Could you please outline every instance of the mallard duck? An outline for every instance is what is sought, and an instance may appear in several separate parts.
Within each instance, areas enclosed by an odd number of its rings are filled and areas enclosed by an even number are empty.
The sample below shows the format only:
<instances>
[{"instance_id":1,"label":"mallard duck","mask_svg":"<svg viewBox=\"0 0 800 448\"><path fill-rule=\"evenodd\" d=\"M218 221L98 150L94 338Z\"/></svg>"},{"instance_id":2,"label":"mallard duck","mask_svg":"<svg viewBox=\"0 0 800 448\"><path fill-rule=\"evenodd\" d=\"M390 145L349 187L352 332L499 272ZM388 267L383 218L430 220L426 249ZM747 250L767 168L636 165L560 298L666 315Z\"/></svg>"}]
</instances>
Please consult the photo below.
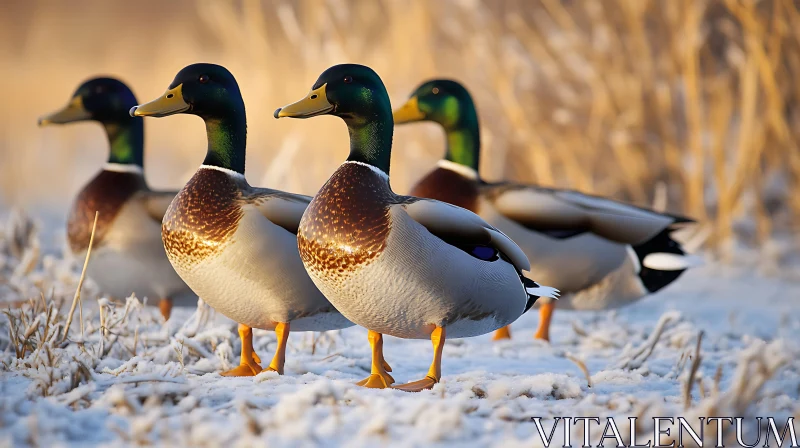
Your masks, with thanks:
<instances>
[{"instance_id":1,"label":"mallard duck","mask_svg":"<svg viewBox=\"0 0 800 448\"><path fill-rule=\"evenodd\" d=\"M492 183L483 181L478 174L480 147L479 121L473 101L468 91L456 81L436 79L421 84L405 104L394 112L394 123L399 124L421 121L431 121L440 124L446 135L445 155L436 168L421 179L411 190L412 195L433 198L461 206L476 213L512 238L533 261L531 272L538 279L559 289L565 295L557 302L560 309L601 310L626 305L657 291L674 281L689 267L697 263L697 258L688 255L669 234L692 219L657 212L608 199L577 192L504 182ZM535 337L549 341L549 328L555 303L545 298L540 303L540 321ZM510 338L510 329L504 328L495 333L495 339Z\"/></svg>"},{"instance_id":2,"label":"mallard duck","mask_svg":"<svg viewBox=\"0 0 800 448\"><path fill-rule=\"evenodd\" d=\"M371 376L357 384L378 388L388 387L395 381L383 366L382 334L415 339L431 338L434 348L434 359L425 379L395 387L407 391L419 391L431 387L440 380L442 353L445 339L475 336L491 332L516 320L542 295L556 297L557 290L539 285L523 276L520 271L529 269L529 259L511 239L470 211L439 201L395 194L388 183L393 129L392 111L388 95L380 77L371 69L361 65L345 64L331 67L321 74L306 98L275 111L275 117L307 118L327 114L343 118L350 134L350 155L319 191L302 217L298 237L301 258L314 283L348 319L368 329L373 358Z\"/></svg>"},{"instance_id":3,"label":"mallard duck","mask_svg":"<svg viewBox=\"0 0 800 448\"><path fill-rule=\"evenodd\" d=\"M164 319L169 319L172 307L172 298L176 295L189 292L188 288L171 267L161 242L161 220L176 192L154 191L148 188L143 172L143 124L141 118L131 118L127 111L137 103L134 95L126 84L114 78L92 78L80 85L65 108L39 119L40 126L91 120L103 125L110 144L108 160L104 167L80 192L74 201L67 222L68 247L75 256L84 257L88 247L95 214L99 212L91 259L86 273L100 288L102 292L120 298L135 293L141 297L160 298L159 306Z\"/></svg>"},{"instance_id":4,"label":"mallard duck","mask_svg":"<svg viewBox=\"0 0 800 448\"><path fill-rule=\"evenodd\" d=\"M345 328L353 325L336 310L312 283L301 262L296 236L301 217L312 198L306 196L250 186L245 178L246 120L244 103L236 80L226 68L211 64L192 64L178 72L165 94L155 100L131 109L131 115L141 117L161 117L181 113L199 116L206 124L208 145L205 159L199 169L171 203L164 217L162 227L163 242L170 262L189 286L213 308L238 323L242 346L239 366L222 374L228 376L251 376L261 372L260 360L252 346L252 328L275 330L277 337L277 350L267 369L283 375L288 331L324 331Z\"/></svg>"}]
</instances>

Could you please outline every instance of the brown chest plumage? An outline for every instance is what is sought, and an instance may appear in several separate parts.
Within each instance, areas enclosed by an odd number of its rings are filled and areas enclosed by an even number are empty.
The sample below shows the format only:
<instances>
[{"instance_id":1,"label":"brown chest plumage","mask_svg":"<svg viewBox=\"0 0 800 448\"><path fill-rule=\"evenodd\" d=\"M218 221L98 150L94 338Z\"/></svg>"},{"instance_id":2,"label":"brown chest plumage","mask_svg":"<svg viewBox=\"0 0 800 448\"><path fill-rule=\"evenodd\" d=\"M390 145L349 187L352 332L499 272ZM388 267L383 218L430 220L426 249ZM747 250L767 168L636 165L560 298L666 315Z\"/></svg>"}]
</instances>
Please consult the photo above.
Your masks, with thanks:
<instances>
[{"instance_id":1,"label":"brown chest plumage","mask_svg":"<svg viewBox=\"0 0 800 448\"><path fill-rule=\"evenodd\" d=\"M95 213L99 211L97 227L95 233L94 246L98 247L102 245L105 235L122 207L133 195L140 191L147 189L143 176L137 173L108 171L103 170L85 186L74 202L68 218L67 227L67 235L70 248L75 254L88 249Z\"/></svg>"},{"instance_id":2,"label":"brown chest plumage","mask_svg":"<svg viewBox=\"0 0 800 448\"><path fill-rule=\"evenodd\" d=\"M243 214L240 203L240 190L235 180L225 173L210 169L200 169L179 193L169 206L162 224L162 237L166 251L174 265L186 267L217 253L230 241L230 237L234 233Z\"/></svg>"},{"instance_id":3,"label":"brown chest plumage","mask_svg":"<svg viewBox=\"0 0 800 448\"><path fill-rule=\"evenodd\" d=\"M388 182L368 167L352 163L346 163L340 167L322 188L311 203L302 218L298 235L298 244L300 255L307 269L326 276L344 276L378 257L384 249L391 226L389 208L396 199L389 187Z\"/></svg>"},{"instance_id":4,"label":"brown chest plumage","mask_svg":"<svg viewBox=\"0 0 800 448\"><path fill-rule=\"evenodd\" d=\"M409 194L413 196L434 199L452 204L477 213L478 193L478 185L477 181L465 177L449 169L437 168L426 176L415 185Z\"/></svg>"}]
</instances>

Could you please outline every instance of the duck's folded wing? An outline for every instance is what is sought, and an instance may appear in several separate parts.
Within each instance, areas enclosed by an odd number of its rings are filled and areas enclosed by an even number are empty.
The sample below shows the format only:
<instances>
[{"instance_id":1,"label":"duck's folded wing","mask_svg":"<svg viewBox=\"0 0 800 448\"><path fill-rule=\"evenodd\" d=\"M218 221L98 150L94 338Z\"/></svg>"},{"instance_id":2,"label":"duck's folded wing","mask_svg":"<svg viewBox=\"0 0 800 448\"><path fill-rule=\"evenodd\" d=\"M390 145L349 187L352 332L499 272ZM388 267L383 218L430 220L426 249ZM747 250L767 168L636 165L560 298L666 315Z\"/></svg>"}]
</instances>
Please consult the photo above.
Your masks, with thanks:
<instances>
[{"instance_id":1,"label":"duck's folded wing","mask_svg":"<svg viewBox=\"0 0 800 448\"><path fill-rule=\"evenodd\" d=\"M159 223L162 222L163 217L172 201L178 192L176 191L146 191L144 198L144 202L147 212L151 218Z\"/></svg>"},{"instance_id":2,"label":"duck's folded wing","mask_svg":"<svg viewBox=\"0 0 800 448\"><path fill-rule=\"evenodd\" d=\"M663 231L683 223L694 222L687 218L665 214L604 198L567 190L554 190L529 186L513 188L506 188L499 192L491 195L493 204L497 211L506 217L530 229L549 234L556 237L568 237L580 233L589 232L607 239L625 244L637 245L649 240Z\"/></svg>"},{"instance_id":3,"label":"duck's folded wing","mask_svg":"<svg viewBox=\"0 0 800 448\"><path fill-rule=\"evenodd\" d=\"M254 205L262 214L265 217L275 224L280 226L292 233L297 234L301 218L312 198L308 196L284 192L282 191L263 188L253 188L244 195L245 201Z\"/></svg>"},{"instance_id":4,"label":"duck's folded wing","mask_svg":"<svg viewBox=\"0 0 800 448\"><path fill-rule=\"evenodd\" d=\"M518 270L530 270L530 263L524 252L507 236L470 211L447 203L429 199L414 198L403 204L408 215L434 235L449 243L480 245L493 247L506 256Z\"/></svg>"}]
</instances>

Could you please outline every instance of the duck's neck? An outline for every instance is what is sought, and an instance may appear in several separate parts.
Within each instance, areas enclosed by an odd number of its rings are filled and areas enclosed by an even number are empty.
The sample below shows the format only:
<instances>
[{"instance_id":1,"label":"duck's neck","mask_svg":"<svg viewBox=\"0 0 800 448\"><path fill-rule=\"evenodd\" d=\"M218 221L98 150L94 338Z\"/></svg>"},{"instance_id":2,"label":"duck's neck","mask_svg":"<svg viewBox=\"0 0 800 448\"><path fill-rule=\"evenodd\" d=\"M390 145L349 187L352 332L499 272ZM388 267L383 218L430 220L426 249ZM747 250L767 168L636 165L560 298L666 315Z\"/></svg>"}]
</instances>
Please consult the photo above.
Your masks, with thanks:
<instances>
[{"instance_id":1,"label":"duck's neck","mask_svg":"<svg viewBox=\"0 0 800 448\"><path fill-rule=\"evenodd\" d=\"M108 138L110 146L108 161L110 163L135 165L139 167L143 167L143 145L144 141L143 120L140 116L133 118L120 121L113 121L103 122Z\"/></svg>"},{"instance_id":2,"label":"duck's neck","mask_svg":"<svg viewBox=\"0 0 800 448\"><path fill-rule=\"evenodd\" d=\"M479 167L480 147L480 136L477 116L474 107L464 107L461 113L459 122L454 126L449 128L445 128L447 144L446 154L444 158L449 161L469 167L478 172Z\"/></svg>"},{"instance_id":3,"label":"duck's neck","mask_svg":"<svg viewBox=\"0 0 800 448\"><path fill-rule=\"evenodd\" d=\"M390 106L376 114L371 120L365 122L353 120L346 120L350 137L350 153L347 160L371 164L388 175L389 174L394 123Z\"/></svg>"},{"instance_id":4,"label":"duck's neck","mask_svg":"<svg viewBox=\"0 0 800 448\"><path fill-rule=\"evenodd\" d=\"M203 164L232 170L244 175L245 168L246 146L246 119L243 103L240 108L235 109L224 116L216 117L205 117L208 143L207 154Z\"/></svg>"}]
</instances>

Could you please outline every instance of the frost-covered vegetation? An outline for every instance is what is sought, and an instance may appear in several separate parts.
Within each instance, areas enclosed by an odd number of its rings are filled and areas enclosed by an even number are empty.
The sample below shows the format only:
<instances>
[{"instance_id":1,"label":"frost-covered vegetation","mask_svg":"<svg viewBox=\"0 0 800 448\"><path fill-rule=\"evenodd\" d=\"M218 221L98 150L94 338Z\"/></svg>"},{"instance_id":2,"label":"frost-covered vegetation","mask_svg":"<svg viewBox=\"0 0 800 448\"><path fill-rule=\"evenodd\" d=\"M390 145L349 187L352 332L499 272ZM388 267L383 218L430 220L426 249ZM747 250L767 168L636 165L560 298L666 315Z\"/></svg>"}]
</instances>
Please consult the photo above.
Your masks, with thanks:
<instances>
[{"instance_id":1,"label":"frost-covered vegetation","mask_svg":"<svg viewBox=\"0 0 800 448\"><path fill-rule=\"evenodd\" d=\"M510 446L541 445L532 417L541 417L548 431L555 416L617 416L623 438L628 440L627 416L641 416L637 442L652 439L652 416L743 416L752 433L756 416L774 416L780 422L797 413L800 394L800 319L796 312L800 286L777 271L765 278L745 256L735 266L708 266L688 273L685 279L669 289L628 308L608 313L564 313L554 322L551 345L531 339L537 318L530 312L514 325L514 339L497 343L485 337L447 341L443 381L431 391L413 394L390 390L366 390L353 384L368 373L370 351L363 328L318 334L294 333L290 338L285 377L266 371L253 378L222 378L218 373L238 362L238 341L234 324L201 303L195 308L177 309L171 321L164 323L157 310L134 297L119 301L96 297L88 281L83 292L83 319L79 308L65 339L65 325L80 266L52 255L39 256L35 224L16 212L9 218L2 241L4 300L9 304L0 318L0 445L127 445L242 446L269 443L273 446L374 446L378 444L456 446L471 443ZM430 359L430 342L386 338L386 354L399 381L412 380L424 372ZM274 333L255 331L256 351L269 357L275 346ZM572 440L583 440L583 426L574 425ZM598 439L603 429L593 428L592 437ZM706 429L706 439L716 434L712 426ZM726 437L736 437L726 426ZM554 438L564 438L560 428Z\"/></svg>"}]
</instances>

